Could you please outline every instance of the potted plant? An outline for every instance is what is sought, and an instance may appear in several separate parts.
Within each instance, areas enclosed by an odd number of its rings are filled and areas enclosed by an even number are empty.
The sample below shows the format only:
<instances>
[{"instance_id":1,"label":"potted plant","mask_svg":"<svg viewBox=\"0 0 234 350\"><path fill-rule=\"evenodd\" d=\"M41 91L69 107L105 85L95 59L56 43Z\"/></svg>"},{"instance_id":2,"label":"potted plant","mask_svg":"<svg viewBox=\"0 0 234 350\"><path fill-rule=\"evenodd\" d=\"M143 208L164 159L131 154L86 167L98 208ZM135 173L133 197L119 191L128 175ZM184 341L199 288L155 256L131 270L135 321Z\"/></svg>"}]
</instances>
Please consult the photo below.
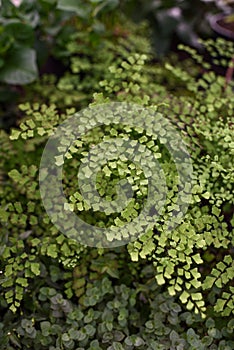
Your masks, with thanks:
<instances>
[{"instance_id":1,"label":"potted plant","mask_svg":"<svg viewBox=\"0 0 234 350\"><path fill-rule=\"evenodd\" d=\"M222 12L218 14L214 15L210 17L210 25L213 30L216 34L217 35L223 37L228 40L234 40L234 9L233 11L234 0L216 0L217 7L221 8ZM234 68L234 57L233 57L226 71L226 86L232 80Z\"/></svg>"},{"instance_id":2,"label":"potted plant","mask_svg":"<svg viewBox=\"0 0 234 350\"><path fill-rule=\"evenodd\" d=\"M229 39L233 40L234 38L234 11L233 13L226 15L228 14L219 14L211 17L210 24L212 28L217 34Z\"/></svg>"}]
</instances>

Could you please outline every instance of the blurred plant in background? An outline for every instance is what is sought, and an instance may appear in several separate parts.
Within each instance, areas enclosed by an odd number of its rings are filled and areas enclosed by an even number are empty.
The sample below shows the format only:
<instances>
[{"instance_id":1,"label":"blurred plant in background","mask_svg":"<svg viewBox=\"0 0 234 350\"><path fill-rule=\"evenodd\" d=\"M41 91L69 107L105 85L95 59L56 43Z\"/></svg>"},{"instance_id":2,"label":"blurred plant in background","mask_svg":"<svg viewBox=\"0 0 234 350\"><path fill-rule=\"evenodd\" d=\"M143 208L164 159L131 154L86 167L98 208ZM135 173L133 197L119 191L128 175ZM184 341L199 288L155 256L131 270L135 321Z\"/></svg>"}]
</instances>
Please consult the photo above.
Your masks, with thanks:
<instances>
[{"instance_id":1,"label":"blurred plant in background","mask_svg":"<svg viewBox=\"0 0 234 350\"><path fill-rule=\"evenodd\" d=\"M178 42L185 43L197 48L200 47L198 40L199 36L204 38L212 36L212 32L210 28L208 19L211 14L216 13L221 9L230 12L233 0L228 1L222 0L195 0L193 1L187 0L128 0L128 9L137 22L141 19L147 19L149 20L152 32L152 40L158 57L164 56L171 48L175 49Z\"/></svg>"},{"instance_id":2,"label":"blurred plant in background","mask_svg":"<svg viewBox=\"0 0 234 350\"><path fill-rule=\"evenodd\" d=\"M24 85L29 84L39 79L39 77L45 73L55 74L56 77L62 76L69 62L69 54L66 47L71 35L77 32L87 33L91 45L88 49L93 50L92 43L98 41L107 36L110 31L114 31L116 19L119 13L114 11L118 5L118 0L113 0L97 1L91 0L87 1L57 0L25 0L14 2L3 0L0 15L0 100L2 107L0 114L0 126L9 127L19 115L16 105L16 102L23 98L25 94Z\"/></svg>"}]
</instances>

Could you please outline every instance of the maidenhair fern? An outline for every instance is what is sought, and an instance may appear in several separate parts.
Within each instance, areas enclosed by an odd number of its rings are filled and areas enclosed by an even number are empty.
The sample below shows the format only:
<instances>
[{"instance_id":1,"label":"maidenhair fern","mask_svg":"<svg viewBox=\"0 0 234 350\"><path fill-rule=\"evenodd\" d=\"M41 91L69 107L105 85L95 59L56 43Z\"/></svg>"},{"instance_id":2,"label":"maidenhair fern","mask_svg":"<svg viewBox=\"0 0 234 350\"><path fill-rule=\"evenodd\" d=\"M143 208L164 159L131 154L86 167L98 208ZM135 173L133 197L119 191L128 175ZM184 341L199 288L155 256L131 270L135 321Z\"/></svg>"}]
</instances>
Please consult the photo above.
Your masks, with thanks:
<instances>
[{"instance_id":1,"label":"maidenhair fern","mask_svg":"<svg viewBox=\"0 0 234 350\"><path fill-rule=\"evenodd\" d=\"M200 56L193 51L189 50L197 65L193 72L189 71L185 63L175 66L168 60L164 67L152 65L149 54L132 52L128 54L128 50L123 47L121 53L115 62L110 56L104 76L95 86L98 92L93 95L92 106L105 103L109 100L133 102L149 107L153 106L174 124L180 130L182 137L188 146L193 164L192 197L189 209L182 219L181 224L172 232L166 229L166 221L176 206L175 168L168 154L154 135L149 135L141 130L135 130L118 125L109 125L104 128L99 128L76 142L67 154L65 165L64 190L69 200L68 210L73 210L91 223L107 227L114 224L120 227L126 222L130 221L139 214L147 194L147 186L142 169L121 160L107 162L97 177L97 186L100 194L110 200L116 197L114 189L118 179L131 178L136 197L120 215L108 215L88 213L90 207L85 204L80 193L76 189L76 178L74 174L88 148L104 138L123 137L136 138L143 145L159 156L158 157L167 179L168 191L166 202L167 208L158 225L127 246L128 252L134 263L149 262L154 268L154 274L158 286L165 287L171 297L178 298L187 309L205 317L210 301L214 310L222 315L227 316L234 312L233 269L233 220L232 216L233 196L233 124L231 120L233 113L233 83L225 88L225 78L216 75L209 64L204 64ZM59 124L75 112L74 108L62 113L54 104L44 105L25 103L20 107L25 116L18 128L12 131L10 138L3 133L1 166L8 171L0 175L0 181L4 181L5 186L1 191L2 232L5 237L2 254L3 276L1 284L4 289L3 296L13 312L19 307L25 291L30 287L30 281L36 276L43 276L43 259L57 259L69 270L75 274L80 259L88 250L76 242L62 236L50 221L42 206L38 185L38 171L40 159L45 142ZM91 63L86 58L72 57L73 78L64 76L56 86L57 91L64 90L63 105L72 105L75 100L69 98L66 94L74 89L80 94L84 90L90 88L91 81L82 80L79 89L80 72L89 71ZM225 57L220 60L226 67L233 54L233 45L224 41L210 42L205 44L212 54L217 56L217 52ZM84 292L85 279L74 285L70 279L67 285L67 295L80 297ZM95 300L96 289L87 293L85 301L91 305L99 300ZM95 66L99 79L104 65L97 62ZM162 77L168 80L169 89L161 84ZM69 50L76 52L77 44L69 44ZM129 317L122 312L118 317L123 320ZM128 338L128 344L138 341L134 338ZM203 72L199 79L196 75L199 71ZM147 328L149 333L152 326L148 324ZM48 100L57 99L51 95ZM194 337L191 331L187 337ZM179 338L175 334L173 341ZM176 91L177 83L181 86ZM215 64L220 63L216 57ZM91 97L86 95L87 100Z\"/></svg>"}]
</instances>

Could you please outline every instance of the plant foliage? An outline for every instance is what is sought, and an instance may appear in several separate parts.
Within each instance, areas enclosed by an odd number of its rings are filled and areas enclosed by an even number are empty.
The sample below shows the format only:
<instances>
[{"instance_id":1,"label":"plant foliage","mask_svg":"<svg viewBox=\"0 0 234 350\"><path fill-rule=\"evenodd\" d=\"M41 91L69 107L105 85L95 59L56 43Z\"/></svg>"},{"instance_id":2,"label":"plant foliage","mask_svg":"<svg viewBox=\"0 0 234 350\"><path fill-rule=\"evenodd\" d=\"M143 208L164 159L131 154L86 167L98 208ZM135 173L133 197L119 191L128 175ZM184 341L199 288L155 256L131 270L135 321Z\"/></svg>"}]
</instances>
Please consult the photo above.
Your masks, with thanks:
<instances>
[{"instance_id":1,"label":"plant foliage","mask_svg":"<svg viewBox=\"0 0 234 350\"><path fill-rule=\"evenodd\" d=\"M109 350L124 349L233 349L234 307L233 218L233 155L234 151L233 134L233 82L227 83L223 77L216 74L211 64L207 62L193 49L183 46L179 47L189 53L192 59L178 64L174 57L168 58L164 64L154 63L144 31L131 24L126 30L121 21L115 35L99 40L85 31L72 34L67 44L66 60L71 70L58 79L52 76L45 76L27 90L26 97L19 107L23 116L17 128L12 129L10 135L1 129L0 168L1 270L0 274L1 340L0 349L105 349ZM179 226L172 232L167 230L166 223L172 211L176 209L176 169L170 156L154 135L148 135L140 127L133 130L117 124L95 129L77 142L67 155L64 167L63 187L71 208L88 222L107 227L113 223L120 226L138 215L147 196L147 186L142 169L133 164L119 160L109 161L97 177L97 187L101 195L108 200L115 198L115 186L120 179L128 178L134 189L134 199L125 210L114 215L90 212L77 188L76 171L90 146L108 138L128 136L135 139L156 154L166 177L168 189L165 212L160 219L160 224L126 247L107 249L88 248L60 233L47 216L40 197L38 177L41 156L47 139L58 125L86 105L102 104L110 101L133 102L146 107L154 107L175 125L189 148L194 170L192 182L192 199L188 210ZM234 54L234 44L223 40L209 41L203 43L214 59L213 65L222 65L227 69ZM76 10L74 3L59 1L60 7L70 6L70 10ZM92 1L88 1L84 11L89 11Z\"/></svg>"}]
</instances>

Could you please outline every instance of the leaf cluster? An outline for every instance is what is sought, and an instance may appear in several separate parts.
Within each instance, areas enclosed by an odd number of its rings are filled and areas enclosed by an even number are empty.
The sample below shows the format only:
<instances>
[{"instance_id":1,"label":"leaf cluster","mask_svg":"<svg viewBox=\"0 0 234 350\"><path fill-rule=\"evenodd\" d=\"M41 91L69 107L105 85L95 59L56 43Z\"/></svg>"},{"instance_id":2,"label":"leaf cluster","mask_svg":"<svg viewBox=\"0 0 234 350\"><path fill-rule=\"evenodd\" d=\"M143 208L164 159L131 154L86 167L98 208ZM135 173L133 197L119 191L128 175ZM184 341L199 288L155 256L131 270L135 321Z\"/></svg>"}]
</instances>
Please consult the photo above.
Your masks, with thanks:
<instances>
[{"instance_id":1,"label":"leaf cluster","mask_svg":"<svg viewBox=\"0 0 234 350\"><path fill-rule=\"evenodd\" d=\"M92 55L90 37L85 33L75 35L68 44L71 71L58 81L53 77L42 78L31 90L37 92L36 98L41 102L47 93L48 103L24 102L19 107L24 117L18 127L11 130L11 135L1 130L0 166L0 199L1 251L0 300L2 320L0 324L1 344L2 349L9 349L29 347L33 349L145 349L233 349L233 275L233 121L233 82L226 86L225 78L217 75L198 53L190 48L180 47L190 52L191 61L174 64L174 58L167 59L165 64L153 64L147 40L134 30L132 35L118 37L116 46L107 38L103 43L103 52ZM132 128L114 124L95 129L73 144L66 153L63 179L64 191L69 204L67 210L73 210L90 223L102 227L115 224L118 228L139 214L147 196L147 182L142 169L131 162L119 159L107 162L97 176L97 187L101 196L109 201L115 198L117 181L128 178L134 190L133 199L120 214L108 215L90 210L77 189L77 179L74 175L88 149L102 140L117 137L134 139L153 153L158 159L165 175L168 189L165 210L152 229L124 248L108 250L87 248L71 238L66 237L52 224L43 207L39 190L38 177L41 155L47 139L58 125L83 105L76 99L75 109L66 108L74 103L72 90L85 95L83 104L100 105L111 100L133 102L156 109L162 116L162 124L158 131L163 132L163 118L168 118L179 130L190 151L193 164L192 197L189 208L179 225L172 231L167 230L167 221L172 212L179 212L176 202L177 180L175 164L156 136L146 132L140 127ZM218 64L223 63L227 67L233 56L234 50L232 43L219 40L204 43ZM139 48L135 37L140 37L145 46ZM45 90L46 78L51 82ZM65 160L58 158L58 166ZM89 78L94 84L94 88L89 85ZM29 101L32 92L27 92ZM93 63L94 71L89 71ZM103 72L105 65L110 66Z\"/></svg>"}]
</instances>

